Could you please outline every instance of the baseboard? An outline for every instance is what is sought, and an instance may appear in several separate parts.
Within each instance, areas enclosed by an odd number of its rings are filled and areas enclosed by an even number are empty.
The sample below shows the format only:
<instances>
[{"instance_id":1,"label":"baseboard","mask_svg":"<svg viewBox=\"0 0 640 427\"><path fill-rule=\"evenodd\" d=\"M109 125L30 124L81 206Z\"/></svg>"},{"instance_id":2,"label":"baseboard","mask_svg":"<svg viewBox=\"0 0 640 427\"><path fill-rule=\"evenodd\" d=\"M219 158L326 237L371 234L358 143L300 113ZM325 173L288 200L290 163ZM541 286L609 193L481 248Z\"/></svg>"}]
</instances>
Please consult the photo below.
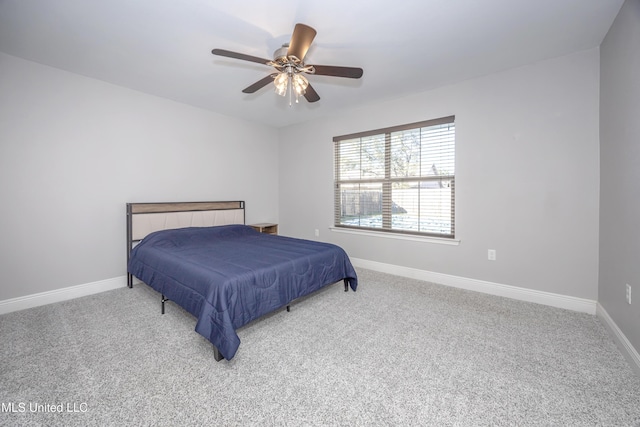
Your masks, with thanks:
<instances>
[{"instance_id":1,"label":"baseboard","mask_svg":"<svg viewBox=\"0 0 640 427\"><path fill-rule=\"evenodd\" d=\"M602 305L598 303L597 306L597 315L603 322L610 331L619 348L635 372L640 376L640 355L617 325L609 315Z\"/></svg>"},{"instance_id":2,"label":"baseboard","mask_svg":"<svg viewBox=\"0 0 640 427\"><path fill-rule=\"evenodd\" d=\"M411 278L473 291L556 307L596 315L597 305L596 301L507 285L439 273L355 258L350 258L354 266L404 277ZM118 277L21 297L0 301L0 314L21 310L98 293L126 286L126 276Z\"/></svg>"},{"instance_id":3,"label":"baseboard","mask_svg":"<svg viewBox=\"0 0 640 427\"><path fill-rule=\"evenodd\" d=\"M473 291L551 306L596 315L597 301L541 291L534 290L479 280L405 267L361 259L350 258L354 266L405 277L411 278Z\"/></svg>"},{"instance_id":4,"label":"baseboard","mask_svg":"<svg viewBox=\"0 0 640 427\"><path fill-rule=\"evenodd\" d=\"M90 295L98 293L123 287L127 285L127 280L126 276L122 276L113 278L49 291L6 300L0 302L0 314L3 314L26 309L67 300Z\"/></svg>"}]
</instances>

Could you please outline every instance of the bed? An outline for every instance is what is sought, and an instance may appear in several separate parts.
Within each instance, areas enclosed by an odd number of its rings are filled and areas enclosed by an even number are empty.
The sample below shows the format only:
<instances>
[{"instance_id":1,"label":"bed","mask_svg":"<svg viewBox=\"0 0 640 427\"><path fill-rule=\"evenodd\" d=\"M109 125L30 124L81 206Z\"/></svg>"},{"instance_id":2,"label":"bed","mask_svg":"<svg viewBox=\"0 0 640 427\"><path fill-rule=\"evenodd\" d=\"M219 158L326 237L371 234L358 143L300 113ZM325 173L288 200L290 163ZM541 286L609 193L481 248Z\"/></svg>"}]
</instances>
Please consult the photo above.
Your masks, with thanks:
<instances>
[{"instance_id":1,"label":"bed","mask_svg":"<svg viewBox=\"0 0 640 427\"><path fill-rule=\"evenodd\" d=\"M326 286L343 281L345 291L357 289L357 275L347 255L342 248L332 244L261 233L244 224L244 201L228 202L154 203L127 203L127 260L128 286L133 287L133 276L160 293L163 313L165 301L171 300L197 318L195 330L213 344L216 361L234 358L240 344L236 329L275 310L286 307L296 299L310 294Z\"/></svg>"}]
</instances>

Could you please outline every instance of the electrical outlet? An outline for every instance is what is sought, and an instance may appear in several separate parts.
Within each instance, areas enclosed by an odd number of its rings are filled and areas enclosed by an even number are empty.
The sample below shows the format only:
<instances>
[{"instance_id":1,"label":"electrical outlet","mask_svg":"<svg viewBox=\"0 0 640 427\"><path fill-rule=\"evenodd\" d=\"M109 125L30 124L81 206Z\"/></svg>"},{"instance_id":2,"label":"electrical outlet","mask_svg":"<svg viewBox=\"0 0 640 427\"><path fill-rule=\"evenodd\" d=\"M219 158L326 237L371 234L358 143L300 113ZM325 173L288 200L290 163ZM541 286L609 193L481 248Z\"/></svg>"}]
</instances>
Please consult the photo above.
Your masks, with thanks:
<instances>
[{"instance_id":1,"label":"electrical outlet","mask_svg":"<svg viewBox=\"0 0 640 427\"><path fill-rule=\"evenodd\" d=\"M489 249L488 252L488 260L495 261L496 259L496 250L492 249Z\"/></svg>"},{"instance_id":2,"label":"electrical outlet","mask_svg":"<svg viewBox=\"0 0 640 427\"><path fill-rule=\"evenodd\" d=\"M319 229L315 229L315 237L319 237Z\"/></svg>"},{"instance_id":3,"label":"electrical outlet","mask_svg":"<svg viewBox=\"0 0 640 427\"><path fill-rule=\"evenodd\" d=\"M628 304L631 304L631 286L628 284L626 284L626 300Z\"/></svg>"}]
</instances>

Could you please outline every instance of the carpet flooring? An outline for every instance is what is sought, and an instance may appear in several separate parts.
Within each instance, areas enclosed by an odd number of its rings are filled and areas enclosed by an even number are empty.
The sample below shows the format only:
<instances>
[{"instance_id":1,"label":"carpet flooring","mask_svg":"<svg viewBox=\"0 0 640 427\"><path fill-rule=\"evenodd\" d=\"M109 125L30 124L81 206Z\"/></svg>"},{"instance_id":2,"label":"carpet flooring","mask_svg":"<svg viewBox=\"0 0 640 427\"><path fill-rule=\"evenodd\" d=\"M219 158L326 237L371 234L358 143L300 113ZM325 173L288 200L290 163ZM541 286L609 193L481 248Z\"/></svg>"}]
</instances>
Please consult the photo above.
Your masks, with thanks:
<instances>
[{"instance_id":1,"label":"carpet flooring","mask_svg":"<svg viewBox=\"0 0 640 427\"><path fill-rule=\"evenodd\" d=\"M160 295L143 284L0 316L0 426L162 426L221 425L292 426L313 425L530 426L640 426L640 382L597 317L359 269L359 291L344 293L342 283L332 285L309 297L294 302L289 313L282 309L238 330L242 343L234 360L215 363L210 343L194 331L195 319L173 303L167 303L166 315L160 315Z\"/></svg>"}]
</instances>

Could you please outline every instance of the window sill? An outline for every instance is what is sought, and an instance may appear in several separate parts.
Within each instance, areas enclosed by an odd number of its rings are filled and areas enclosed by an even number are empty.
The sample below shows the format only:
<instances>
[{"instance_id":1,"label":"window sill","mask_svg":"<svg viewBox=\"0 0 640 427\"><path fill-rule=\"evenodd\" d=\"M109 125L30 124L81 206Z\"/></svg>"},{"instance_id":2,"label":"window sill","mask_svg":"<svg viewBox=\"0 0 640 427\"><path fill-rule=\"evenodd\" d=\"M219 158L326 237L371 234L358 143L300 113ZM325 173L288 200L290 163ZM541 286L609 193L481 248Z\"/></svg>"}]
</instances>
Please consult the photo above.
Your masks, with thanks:
<instances>
[{"instance_id":1,"label":"window sill","mask_svg":"<svg viewBox=\"0 0 640 427\"><path fill-rule=\"evenodd\" d=\"M428 243L448 245L454 245L456 246L460 244L460 239L452 239L429 236L422 236L396 233L382 232L367 230L361 230L349 228L335 227L328 227L333 232L352 234L370 236L386 238L421 242Z\"/></svg>"}]
</instances>

